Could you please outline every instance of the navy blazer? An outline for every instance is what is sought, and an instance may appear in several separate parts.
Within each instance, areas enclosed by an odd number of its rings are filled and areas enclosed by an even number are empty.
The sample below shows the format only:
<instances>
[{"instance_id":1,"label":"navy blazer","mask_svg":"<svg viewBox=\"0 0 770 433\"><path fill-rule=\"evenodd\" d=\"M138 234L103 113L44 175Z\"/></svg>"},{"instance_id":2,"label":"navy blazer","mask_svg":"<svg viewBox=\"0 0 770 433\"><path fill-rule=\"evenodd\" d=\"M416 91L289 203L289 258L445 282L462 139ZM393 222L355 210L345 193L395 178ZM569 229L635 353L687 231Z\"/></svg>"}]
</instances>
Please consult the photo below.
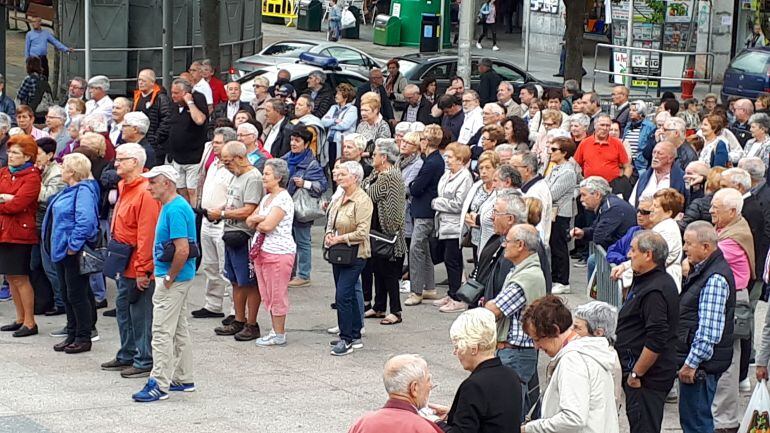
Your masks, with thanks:
<instances>
[{"instance_id":1,"label":"navy blazer","mask_svg":"<svg viewBox=\"0 0 770 433\"><path fill-rule=\"evenodd\" d=\"M597 244L602 246L606 250L614 243L620 239L630 228L636 225L636 212L633 206L629 203L613 194L609 194L601 203L595 219L591 227L584 229L584 238Z\"/></svg>"},{"instance_id":2,"label":"navy blazer","mask_svg":"<svg viewBox=\"0 0 770 433\"><path fill-rule=\"evenodd\" d=\"M412 197L411 208L411 213L413 218L432 218L436 215L431 205L433 199L437 197L437 189L439 181L445 171L445 163L442 156L439 151L435 151L423 159L423 164L414 181L409 185L409 193Z\"/></svg>"},{"instance_id":3,"label":"navy blazer","mask_svg":"<svg viewBox=\"0 0 770 433\"><path fill-rule=\"evenodd\" d=\"M670 173L670 187L681 193L685 198L685 209L690 201L690 193L688 188L687 188L683 177L684 173L679 164L675 160ZM640 196L646 187L654 172L653 168L645 171L639 179L636 186L635 202L638 206Z\"/></svg>"}]
</instances>

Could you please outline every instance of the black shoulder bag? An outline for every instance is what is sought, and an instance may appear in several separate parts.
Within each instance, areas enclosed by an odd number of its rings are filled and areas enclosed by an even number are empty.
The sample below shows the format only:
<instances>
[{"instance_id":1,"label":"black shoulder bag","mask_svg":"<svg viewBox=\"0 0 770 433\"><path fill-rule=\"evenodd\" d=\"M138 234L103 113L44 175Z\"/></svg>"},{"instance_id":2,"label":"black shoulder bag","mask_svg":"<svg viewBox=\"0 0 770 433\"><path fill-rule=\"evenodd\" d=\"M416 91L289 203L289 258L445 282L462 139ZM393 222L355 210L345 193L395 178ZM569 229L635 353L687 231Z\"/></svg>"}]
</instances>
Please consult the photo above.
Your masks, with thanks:
<instances>
[{"instance_id":1,"label":"black shoulder bag","mask_svg":"<svg viewBox=\"0 0 770 433\"><path fill-rule=\"evenodd\" d=\"M339 243L324 249L324 259L328 262L334 265L348 266L352 265L358 255L359 246L358 244L352 245L348 245L345 243ZM338 206L332 225L333 229L336 225L337 216L339 212L339 208ZM341 201L344 198L340 198Z\"/></svg>"}]
</instances>

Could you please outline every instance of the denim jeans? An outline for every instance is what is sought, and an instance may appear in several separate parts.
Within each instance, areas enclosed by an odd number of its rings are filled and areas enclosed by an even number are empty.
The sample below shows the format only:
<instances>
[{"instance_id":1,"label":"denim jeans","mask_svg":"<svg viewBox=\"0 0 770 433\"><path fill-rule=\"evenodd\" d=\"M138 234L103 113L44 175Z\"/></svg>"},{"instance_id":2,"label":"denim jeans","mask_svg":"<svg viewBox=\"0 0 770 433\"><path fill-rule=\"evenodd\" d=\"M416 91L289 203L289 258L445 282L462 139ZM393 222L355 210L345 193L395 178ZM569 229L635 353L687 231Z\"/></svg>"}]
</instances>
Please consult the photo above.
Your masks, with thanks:
<instances>
[{"instance_id":1,"label":"denim jeans","mask_svg":"<svg viewBox=\"0 0 770 433\"><path fill-rule=\"evenodd\" d=\"M679 405L680 423L684 433L714 433L714 426L711 408L716 390L718 380L720 375L710 374L704 376L696 379L695 384L686 384L679 381Z\"/></svg>"},{"instance_id":2,"label":"denim jeans","mask_svg":"<svg viewBox=\"0 0 770 433\"><path fill-rule=\"evenodd\" d=\"M153 365L151 345L152 339L153 305L152 301L154 289L154 283L135 297L135 302L131 303L131 294L136 288L136 280L121 276L117 281L116 314L119 330L121 346L116 356L117 360L123 363L132 362L134 367L140 369L150 369Z\"/></svg>"},{"instance_id":3,"label":"denim jeans","mask_svg":"<svg viewBox=\"0 0 770 433\"><path fill-rule=\"evenodd\" d=\"M37 264L36 259L38 259L47 277L51 284L54 300L54 304L57 309L64 309L64 303L62 299L62 289L53 263L51 260L50 255L46 253L41 243L32 248L32 262ZM31 266L31 268L40 269L36 266Z\"/></svg>"},{"instance_id":4,"label":"denim jeans","mask_svg":"<svg viewBox=\"0 0 770 433\"><path fill-rule=\"evenodd\" d=\"M80 275L77 257L76 255L67 255L62 261L55 263L57 276L60 285L63 289L62 295L67 319L67 339L76 342L91 342L91 331L95 324L96 311L94 297L88 286L86 276Z\"/></svg>"},{"instance_id":5,"label":"denim jeans","mask_svg":"<svg viewBox=\"0 0 770 433\"><path fill-rule=\"evenodd\" d=\"M296 278L306 280L310 279L312 261L311 244L311 226L297 225L292 226L293 235L297 249L294 274Z\"/></svg>"},{"instance_id":6,"label":"denim jeans","mask_svg":"<svg viewBox=\"0 0 770 433\"><path fill-rule=\"evenodd\" d=\"M523 422L533 403L535 403L539 394L539 390L535 389L531 396L528 388L528 384L533 376L537 376L537 363L538 358L537 351L533 348L506 348L497 350L497 355L501 360L502 364L516 371L521 381L522 392L521 393L522 408L521 415L521 421Z\"/></svg>"},{"instance_id":7,"label":"denim jeans","mask_svg":"<svg viewBox=\"0 0 770 433\"><path fill-rule=\"evenodd\" d=\"M340 330L340 338L349 343L356 339L361 339L361 333L360 332L363 325L360 301L357 297L357 291L356 287L362 270L366 262L364 259L357 258L350 266L333 265L333 273L336 285L336 291L335 298L338 323Z\"/></svg>"}]
</instances>

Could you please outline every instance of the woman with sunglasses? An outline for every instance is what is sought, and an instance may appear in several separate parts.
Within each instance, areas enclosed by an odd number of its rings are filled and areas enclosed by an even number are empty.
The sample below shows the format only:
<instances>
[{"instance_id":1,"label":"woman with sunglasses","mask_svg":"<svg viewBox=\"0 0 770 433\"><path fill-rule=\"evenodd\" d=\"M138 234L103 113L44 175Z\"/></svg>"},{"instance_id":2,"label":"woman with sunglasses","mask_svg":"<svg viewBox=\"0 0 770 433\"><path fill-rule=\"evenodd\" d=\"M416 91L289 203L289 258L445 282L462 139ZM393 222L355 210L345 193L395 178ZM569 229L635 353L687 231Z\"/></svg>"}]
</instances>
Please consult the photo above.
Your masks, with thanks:
<instances>
[{"instance_id":1,"label":"woman with sunglasses","mask_svg":"<svg viewBox=\"0 0 770 433\"><path fill-rule=\"evenodd\" d=\"M566 136L552 139L548 151L550 162L545 178L548 183L553 201L551 205L555 208L553 214L555 218L552 223L551 236L549 240L552 256L552 264L551 268L553 283L552 293L557 294L570 293L569 279L570 261L568 244L569 240L570 221L574 213L573 204L578 181L579 168L571 158L574 154L576 147L565 131Z\"/></svg>"}]
</instances>

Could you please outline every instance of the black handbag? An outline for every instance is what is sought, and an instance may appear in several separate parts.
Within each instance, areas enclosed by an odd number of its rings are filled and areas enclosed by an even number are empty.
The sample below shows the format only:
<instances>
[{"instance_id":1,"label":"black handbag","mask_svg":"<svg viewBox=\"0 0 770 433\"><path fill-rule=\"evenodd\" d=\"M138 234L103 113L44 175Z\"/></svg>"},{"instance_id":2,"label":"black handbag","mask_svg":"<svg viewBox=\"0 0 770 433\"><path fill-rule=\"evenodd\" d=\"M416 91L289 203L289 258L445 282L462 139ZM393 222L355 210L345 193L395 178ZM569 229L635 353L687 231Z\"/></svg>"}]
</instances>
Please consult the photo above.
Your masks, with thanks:
<instances>
[{"instance_id":1,"label":"black handbag","mask_svg":"<svg viewBox=\"0 0 770 433\"><path fill-rule=\"evenodd\" d=\"M428 240L429 244L429 248L433 264L438 265L444 262L444 255L445 249L443 244L440 239L436 236L431 236Z\"/></svg>"},{"instance_id":2,"label":"black handbag","mask_svg":"<svg viewBox=\"0 0 770 433\"><path fill-rule=\"evenodd\" d=\"M456 297L463 302L469 305L475 305L484 293L485 285L477 281L473 278L468 278L465 283L463 283L456 293Z\"/></svg>"},{"instance_id":3,"label":"black handbag","mask_svg":"<svg viewBox=\"0 0 770 433\"><path fill-rule=\"evenodd\" d=\"M395 257L395 245L398 235L394 235L391 237L376 230L371 230L369 235L370 239L371 251L372 257L375 257L385 259L390 259Z\"/></svg>"},{"instance_id":4,"label":"black handbag","mask_svg":"<svg viewBox=\"0 0 770 433\"><path fill-rule=\"evenodd\" d=\"M134 248L132 245L120 242L113 238L108 242L105 257L103 271L104 275L114 280L116 280L128 267Z\"/></svg>"},{"instance_id":5,"label":"black handbag","mask_svg":"<svg viewBox=\"0 0 770 433\"><path fill-rule=\"evenodd\" d=\"M162 252L161 256L156 259L160 262L170 262L173 260L176 250L175 245L173 240L168 240L162 244ZM200 251L197 244L194 240L188 240L189 246L189 250L187 260L193 259L197 258L201 256Z\"/></svg>"},{"instance_id":6,"label":"black handbag","mask_svg":"<svg viewBox=\"0 0 770 433\"><path fill-rule=\"evenodd\" d=\"M250 234L240 230L233 230L231 231L225 231L222 238L226 246L234 249L243 247L248 244L248 242L251 238Z\"/></svg>"},{"instance_id":7,"label":"black handbag","mask_svg":"<svg viewBox=\"0 0 770 433\"><path fill-rule=\"evenodd\" d=\"M324 249L324 259L328 262L334 265L348 266L353 264L358 255L359 246L358 244L352 245L348 245L344 243L336 244Z\"/></svg>"},{"instance_id":8,"label":"black handbag","mask_svg":"<svg viewBox=\"0 0 770 433\"><path fill-rule=\"evenodd\" d=\"M103 231L99 229L96 240L92 243L86 242L81 250L77 255L78 261L78 267L80 275L87 275L102 272L104 267L104 258L106 254L106 237Z\"/></svg>"}]
</instances>

